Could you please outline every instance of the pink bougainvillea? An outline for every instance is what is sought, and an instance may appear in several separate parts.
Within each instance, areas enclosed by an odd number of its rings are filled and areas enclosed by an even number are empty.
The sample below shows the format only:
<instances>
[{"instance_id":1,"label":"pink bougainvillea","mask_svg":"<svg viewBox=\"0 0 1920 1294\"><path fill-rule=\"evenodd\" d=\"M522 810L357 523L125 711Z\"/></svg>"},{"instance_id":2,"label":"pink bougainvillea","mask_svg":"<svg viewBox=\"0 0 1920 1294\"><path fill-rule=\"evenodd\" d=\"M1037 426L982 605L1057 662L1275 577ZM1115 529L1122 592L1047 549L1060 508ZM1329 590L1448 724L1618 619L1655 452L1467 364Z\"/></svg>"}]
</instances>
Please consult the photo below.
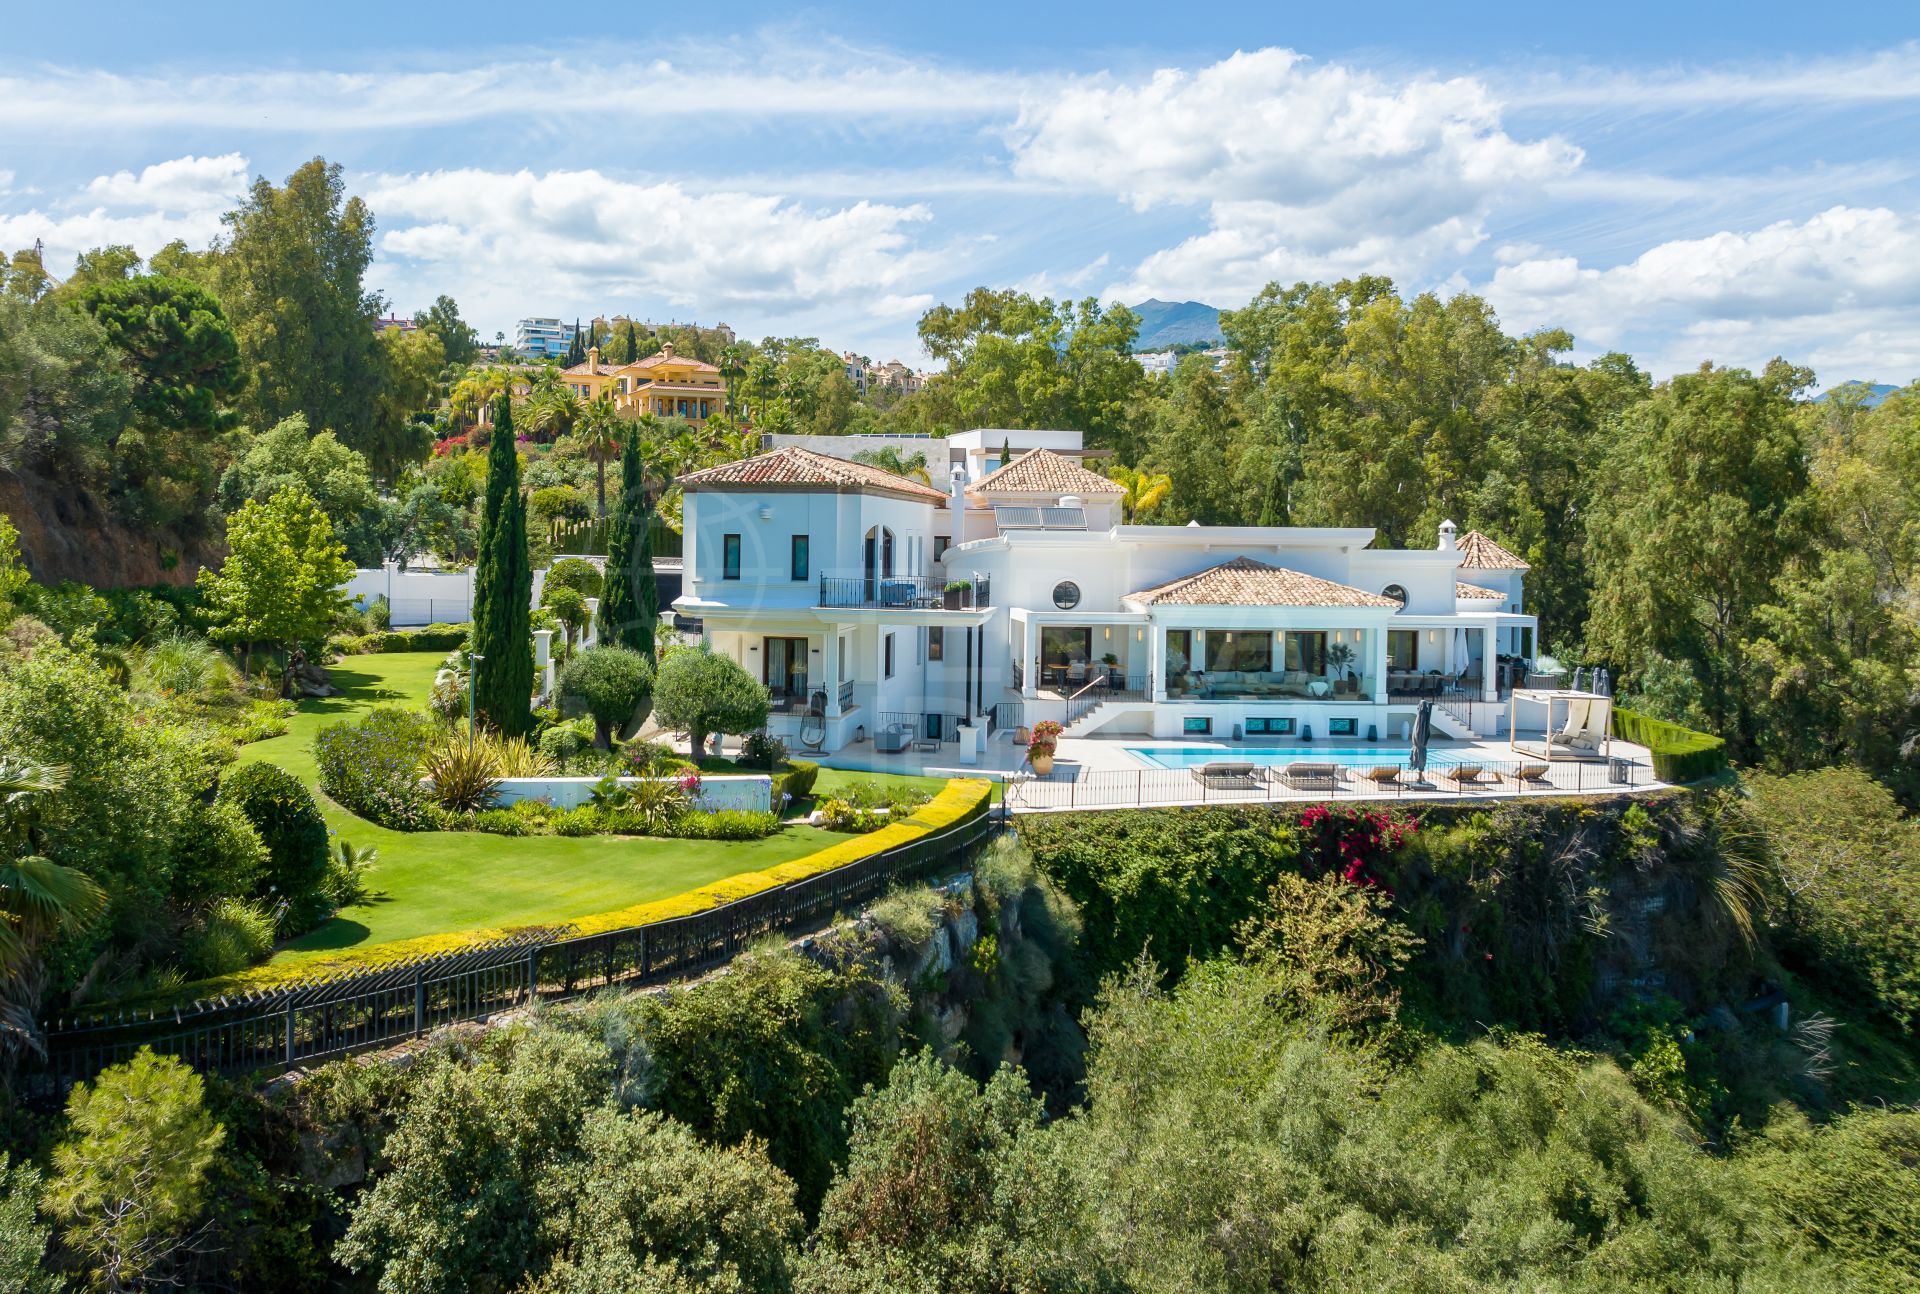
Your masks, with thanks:
<instances>
[{"instance_id":1,"label":"pink bougainvillea","mask_svg":"<svg viewBox=\"0 0 1920 1294\"><path fill-rule=\"evenodd\" d=\"M1414 821L1391 810L1312 805L1303 812L1299 823L1309 840L1303 870L1312 877L1334 869L1349 883L1376 887L1382 884L1378 871L1388 858L1399 851L1418 828Z\"/></svg>"}]
</instances>

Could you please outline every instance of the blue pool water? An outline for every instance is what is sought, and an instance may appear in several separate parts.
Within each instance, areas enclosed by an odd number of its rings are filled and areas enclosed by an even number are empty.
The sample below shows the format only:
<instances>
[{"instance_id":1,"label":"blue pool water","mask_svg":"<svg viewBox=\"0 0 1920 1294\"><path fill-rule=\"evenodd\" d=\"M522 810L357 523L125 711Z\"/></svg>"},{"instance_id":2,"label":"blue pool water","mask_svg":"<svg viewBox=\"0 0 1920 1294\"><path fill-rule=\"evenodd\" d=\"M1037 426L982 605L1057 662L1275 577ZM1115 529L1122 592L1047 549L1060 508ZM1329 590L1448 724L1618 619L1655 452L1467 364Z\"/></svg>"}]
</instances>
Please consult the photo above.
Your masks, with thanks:
<instances>
[{"instance_id":1,"label":"blue pool water","mask_svg":"<svg viewBox=\"0 0 1920 1294\"><path fill-rule=\"evenodd\" d=\"M1186 769L1217 762L1250 763L1265 766L1278 766L1298 761L1336 764L1346 767L1370 768L1379 765L1404 764L1410 755L1409 746L1382 743L1363 747L1315 745L1283 747L1190 747L1126 748L1128 753L1149 767L1163 769ZM1430 751L1429 764L1435 766L1455 762Z\"/></svg>"}]
</instances>

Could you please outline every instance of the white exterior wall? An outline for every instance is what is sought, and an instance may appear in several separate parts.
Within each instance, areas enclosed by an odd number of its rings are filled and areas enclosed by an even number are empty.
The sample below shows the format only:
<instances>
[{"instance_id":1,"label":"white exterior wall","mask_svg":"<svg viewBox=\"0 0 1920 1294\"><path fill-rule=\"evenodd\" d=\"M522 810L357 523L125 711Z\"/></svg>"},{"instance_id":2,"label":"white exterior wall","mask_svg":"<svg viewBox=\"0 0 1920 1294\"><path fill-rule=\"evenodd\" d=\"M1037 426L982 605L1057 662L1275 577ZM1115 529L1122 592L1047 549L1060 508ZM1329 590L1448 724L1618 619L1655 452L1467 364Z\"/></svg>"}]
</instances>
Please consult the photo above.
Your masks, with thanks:
<instances>
[{"instance_id":1,"label":"white exterior wall","mask_svg":"<svg viewBox=\"0 0 1920 1294\"><path fill-rule=\"evenodd\" d=\"M378 569L359 568L342 589L357 607L363 608L382 595L389 600L391 626L413 627L434 623L463 623L471 618L474 573L471 568L458 571L403 571L390 563Z\"/></svg>"}]
</instances>

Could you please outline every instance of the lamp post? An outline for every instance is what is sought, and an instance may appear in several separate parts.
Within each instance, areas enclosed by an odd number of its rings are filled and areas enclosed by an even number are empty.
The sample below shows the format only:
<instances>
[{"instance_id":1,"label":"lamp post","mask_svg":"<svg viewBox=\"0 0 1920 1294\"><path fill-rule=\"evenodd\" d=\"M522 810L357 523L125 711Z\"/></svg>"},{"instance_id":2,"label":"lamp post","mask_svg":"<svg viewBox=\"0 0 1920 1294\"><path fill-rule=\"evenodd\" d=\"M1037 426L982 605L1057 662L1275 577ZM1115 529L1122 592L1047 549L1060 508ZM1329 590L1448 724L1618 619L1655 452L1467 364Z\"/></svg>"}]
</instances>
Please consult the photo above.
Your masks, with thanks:
<instances>
[{"instance_id":1,"label":"lamp post","mask_svg":"<svg viewBox=\"0 0 1920 1294\"><path fill-rule=\"evenodd\" d=\"M475 678L478 664L486 659L485 654L471 654L469 672L469 751L473 749L475 737Z\"/></svg>"}]
</instances>

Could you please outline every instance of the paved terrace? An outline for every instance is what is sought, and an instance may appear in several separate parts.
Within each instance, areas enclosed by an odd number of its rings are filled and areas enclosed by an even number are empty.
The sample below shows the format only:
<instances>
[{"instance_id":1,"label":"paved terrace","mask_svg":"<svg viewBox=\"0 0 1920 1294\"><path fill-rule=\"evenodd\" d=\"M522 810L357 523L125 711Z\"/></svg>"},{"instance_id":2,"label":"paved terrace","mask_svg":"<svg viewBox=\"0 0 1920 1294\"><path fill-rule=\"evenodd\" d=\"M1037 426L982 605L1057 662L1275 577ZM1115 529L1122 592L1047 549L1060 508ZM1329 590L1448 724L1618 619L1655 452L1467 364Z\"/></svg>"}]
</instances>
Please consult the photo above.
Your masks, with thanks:
<instances>
[{"instance_id":1,"label":"paved terrace","mask_svg":"<svg viewBox=\"0 0 1920 1294\"><path fill-rule=\"evenodd\" d=\"M1540 759L1510 748L1504 740L1432 741L1424 775L1407 770L1404 745L1380 743L1378 756L1288 754L1274 767L1260 765L1262 743L1111 737L1060 740L1052 773L1038 778L1025 765L1025 749L1000 732L990 740L978 766L960 766L954 745L882 755L868 741L818 759L828 766L859 771L991 778L1007 782L1006 803L1015 812L1270 801L1515 799L1543 795L1610 795L1659 789L1646 748L1625 741L1612 741L1607 759ZM1205 768L1152 768L1130 751L1203 750L1212 753ZM1369 745L1342 738L1315 743L1328 751L1354 751Z\"/></svg>"}]
</instances>

